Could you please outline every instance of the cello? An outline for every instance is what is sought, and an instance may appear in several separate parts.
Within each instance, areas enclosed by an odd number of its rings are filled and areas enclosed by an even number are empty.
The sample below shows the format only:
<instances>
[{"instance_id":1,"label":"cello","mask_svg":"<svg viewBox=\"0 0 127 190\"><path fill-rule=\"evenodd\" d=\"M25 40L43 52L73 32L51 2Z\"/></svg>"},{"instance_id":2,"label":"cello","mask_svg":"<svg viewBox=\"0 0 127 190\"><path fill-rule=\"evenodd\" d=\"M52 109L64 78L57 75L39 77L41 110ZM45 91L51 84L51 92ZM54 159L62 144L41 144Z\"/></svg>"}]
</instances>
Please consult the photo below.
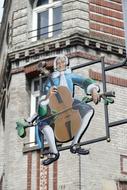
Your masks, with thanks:
<instances>
[{"instance_id":1,"label":"cello","mask_svg":"<svg viewBox=\"0 0 127 190\"><path fill-rule=\"evenodd\" d=\"M68 87L63 86L59 86L56 93L50 97L49 102L49 106L52 112L52 110L54 110L58 113L55 119L54 124L54 131L55 137L58 142L62 142L62 143L66 142L71 141L77 132L81 124L81 120L80 115L78 110L74 110L72 106L73 100L71 94L67 88Z\"/></svg>"}]
</instances>

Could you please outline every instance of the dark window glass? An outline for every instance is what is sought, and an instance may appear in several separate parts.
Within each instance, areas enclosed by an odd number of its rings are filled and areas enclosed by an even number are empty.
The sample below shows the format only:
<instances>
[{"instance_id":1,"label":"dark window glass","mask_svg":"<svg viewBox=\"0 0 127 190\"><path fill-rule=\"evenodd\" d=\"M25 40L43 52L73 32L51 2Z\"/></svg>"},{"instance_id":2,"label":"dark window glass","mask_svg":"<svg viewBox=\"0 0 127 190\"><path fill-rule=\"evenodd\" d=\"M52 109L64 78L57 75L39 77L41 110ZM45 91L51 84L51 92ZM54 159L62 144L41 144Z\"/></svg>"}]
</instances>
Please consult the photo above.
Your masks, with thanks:
<instances>
[{"instance_id":1,"label":"dark window glass","mask_svg":"<svg viewBox=\"0 0 127 190\"><path fill-rule=\"evenodd\" d=\"M49 0L38 0L37 5L38 6L44 5L49 3Z\"/></svg>"},{"instance_id":2,"label":"dark window glass","mask_svg":"<svg viewBox=\"0 0 127 190\"><path fill-rule=\"evenodd\" d=\"M3 106L2 113L2 117L3 129L5 129L5 106L6 104L5 99L2 103L2 108Z\"/></svg>"},{"instance_id":3,"label":"dark window glass","mask_svg":"<svg viewBox=\"0 0 127 190\"><path fill-rule=\"evenodd\" d=\"M7 30L6 38L7 46L9 43L9 35L10 29L10 25L8 23Z\"/></svg>"},{"instance_id":4,"label":"dark window glass","mask_svg":"<svg viewBox=\"0 0 127 190\"><path fill-rule=\"evenodd\" d=\"M61 7L57 7L53 9L53 36L58 35L60 32L61 34L62 25L61 20L62 22L62 17L61 13L62 11L62 7L60 6Z\"/></svg>"},{"instance_id":5,"label":"dark window glass","mask_svg":"<svg viewBox=\"0 0 127 190\"><path fill-rule=\"evenodd\" d=\"M48 17L48 11L45 11L38 14L38 39L43 38L49 37L48 36L48 23L49 17L48 19L49 15Z\"/></svg>"},{"instance_id":6,"label":"dark window glass","mask_svg":"<svg viewBox=\"0 0 127 190\"><path fill-rule=\"evenodd\" d=\"M36 109L35 109L37 113L38 105L39 97L36 97Z\"/></svg>"},{"instance_id":7,"label":"dark window glass","mask_svg":"<svg viewBox=\"0 0 127 190\"><path fill-rule=\"evenodd\" d=\"M39 89L39 80L35 80L34 83L34 91L38 91Z\"/></svg>"}]
</instances>

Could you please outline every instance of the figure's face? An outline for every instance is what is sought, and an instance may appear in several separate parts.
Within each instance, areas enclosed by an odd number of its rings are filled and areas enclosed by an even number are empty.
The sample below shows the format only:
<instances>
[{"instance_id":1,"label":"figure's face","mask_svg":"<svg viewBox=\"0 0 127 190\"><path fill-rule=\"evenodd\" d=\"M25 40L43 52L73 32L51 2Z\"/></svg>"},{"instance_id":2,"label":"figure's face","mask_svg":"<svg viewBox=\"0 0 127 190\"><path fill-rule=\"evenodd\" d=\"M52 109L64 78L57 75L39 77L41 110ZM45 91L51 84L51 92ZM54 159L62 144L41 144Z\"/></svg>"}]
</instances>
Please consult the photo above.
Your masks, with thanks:
<instances>
[{"instance_id":1,"label":"figure's face","mask_svg":"<svg viewBox=\"0 0 127 190\"><path fill-rule=\"evenodd\" d=\"M66 70L66 66L64 61L57 61L56 68L57 70L61 72L62 71Z\"/></svg>"}]
</instances>

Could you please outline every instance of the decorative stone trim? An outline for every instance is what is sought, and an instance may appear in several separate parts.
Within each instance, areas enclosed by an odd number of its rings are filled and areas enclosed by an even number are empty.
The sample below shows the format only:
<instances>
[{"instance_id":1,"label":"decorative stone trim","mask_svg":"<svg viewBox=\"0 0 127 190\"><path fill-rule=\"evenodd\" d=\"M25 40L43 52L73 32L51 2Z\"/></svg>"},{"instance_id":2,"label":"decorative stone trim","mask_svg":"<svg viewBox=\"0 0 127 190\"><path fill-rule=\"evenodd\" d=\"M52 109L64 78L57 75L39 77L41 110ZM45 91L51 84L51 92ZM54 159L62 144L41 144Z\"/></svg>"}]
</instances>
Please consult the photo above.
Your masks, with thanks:
<instances>
[{"instance_id":1,"label":"decorative stone trim","mask_svg":"<svg viewBox=\"0 0 127 190\"><path fill-rule=\"evenodd\" d=\"M18 67L20 68L13 69L11 73L14 74L21 72L25 72L26 75L31 78L32 77L38 76L39 72L37 69L37 66L40 62L45 61L46 61L46 67L47 69L51 69L53 65L53 63L54 57L53 57L49 59L43 59L45 58L39 59L38 59L30 63L30 64L23 67ZM100 56L94 55L86 52L78 51L77 52L69 53L66 55L70 58L78 57L90 60L96 60L100 58ZM116 60L110 60L106 58L105 59L105 63L110 65L112 64L116 64L119 62Z\"/></svg>"},{"instance_id":2,"label":"decorative stone trim","mask_svg":"<svg viewBox=\"0 0 127 190\"><path fill-rule=\"evenodd\" d=\"M49 190L49 166L45 166L41 165L40 168L40 189Z\"/></svg>"},{"instance_id":3,"label":"decorative stone trim","mask_svg":"<svg viewBox=\"0 0 127 190\"><path fill-rule=\"evenodd\" d=\"M11 74L16 74L22 72L24 72L24 67L18 67L20 68L16 68L11 70Z\"/></svg>"},{"instance_id":4,"label":"decorative stone trim","mask_svg":"<svg viewBox=\"0 0 127 190\"><path fill-rule=\"evenodd\" d=\"M90 49L100 49L101 53L103 51L108 53L109 52L116 55L125 57L125 48L122 46L118 46L114 44L110 44L106 42L95 39L89 38L91 37L85 37L84 35L77 33L78 34L74 34L69 37L65 38L55 41L55 40L51 42L51 41L48 43L40 45L37 45L33 47L28 47L27 49L23 49L16 52L12 52L8 54L9 60L10 62L14 62L17 60L23 60L23 59L35 57L37 55L41 55L46 53L51 52L65 48L71 47L75 46L80 45L84 47L88 47ZM88 36L88 34L86 35Z\"/></svg>"},{"instance_id":5,"label":"decorative stone trim","mask_svg":"<svg viewBox=\"0 0 127 190\"><path fill-rule=\"evenodd\" d=\"M24 71L25 73L28 77L32 77L36 75L36 77L39 73L39 71L37 69L37 64L38 64L42 61L46 61L46 67L47 69L51 69L53 65L54 58L53 58L49 60L40 60L33 63L35 64L28 65L24 67ZM68 54L67 55L69 58L80 57L92 60L95 60L99 58L100 57L95 56L85 52L79 52L81 51L77 52L76 52Z\"/></svg>"}]
</instances>

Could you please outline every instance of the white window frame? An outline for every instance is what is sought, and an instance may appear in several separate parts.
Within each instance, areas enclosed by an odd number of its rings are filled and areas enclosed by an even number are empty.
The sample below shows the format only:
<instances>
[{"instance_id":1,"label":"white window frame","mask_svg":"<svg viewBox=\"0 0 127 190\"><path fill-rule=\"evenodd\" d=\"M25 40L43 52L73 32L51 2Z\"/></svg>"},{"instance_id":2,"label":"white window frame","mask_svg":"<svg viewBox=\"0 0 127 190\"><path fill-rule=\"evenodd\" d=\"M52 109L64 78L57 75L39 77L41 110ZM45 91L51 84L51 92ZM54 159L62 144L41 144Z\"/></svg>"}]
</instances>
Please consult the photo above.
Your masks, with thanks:
<instances>
[{"instance_id":1,"label":"white window frame","mask_svg":"<svg viewBox=\"0 0 127 190\"><path fill-rule=\"evenodd\" d=\"M35 79L33 79L31 85L31 104L30 111L30 115L31 117L34 113L35 115L36 109L36 98L39 97L40 93L38 89L38 91L34 91L34 83L35 81L39 81L39 79L37 78ZM35 127L31 127L30 130L30 136L29 134L30 140L29 138L30 142L34 142L29 145L31 146L35 146L35 142L34 144L35 140Z\"/></svg>"},{"instance_id":2,"label":"white window frame","mask_svg":"<svg viewBox=\"0 0 127 190\"><path fill-rule=\"evenodd\" d=\"M48 30L49 34L48 32L48 37L52 37L53 35L53 31L52 33L53 29L53 8L54 8L58 7L62 5L62 1L61 0L59 1L53 2L53 0L49 0L49 3L45 5L39 6L33 9L33 21L32 36L32 41L37 41L37 29L38 25L37 27L38 22L37 24L38 20L38 13L44 12L44 11L48 10L49 12L49 13L48 27L49 25Z\"/></svg>"}]
</instances>

